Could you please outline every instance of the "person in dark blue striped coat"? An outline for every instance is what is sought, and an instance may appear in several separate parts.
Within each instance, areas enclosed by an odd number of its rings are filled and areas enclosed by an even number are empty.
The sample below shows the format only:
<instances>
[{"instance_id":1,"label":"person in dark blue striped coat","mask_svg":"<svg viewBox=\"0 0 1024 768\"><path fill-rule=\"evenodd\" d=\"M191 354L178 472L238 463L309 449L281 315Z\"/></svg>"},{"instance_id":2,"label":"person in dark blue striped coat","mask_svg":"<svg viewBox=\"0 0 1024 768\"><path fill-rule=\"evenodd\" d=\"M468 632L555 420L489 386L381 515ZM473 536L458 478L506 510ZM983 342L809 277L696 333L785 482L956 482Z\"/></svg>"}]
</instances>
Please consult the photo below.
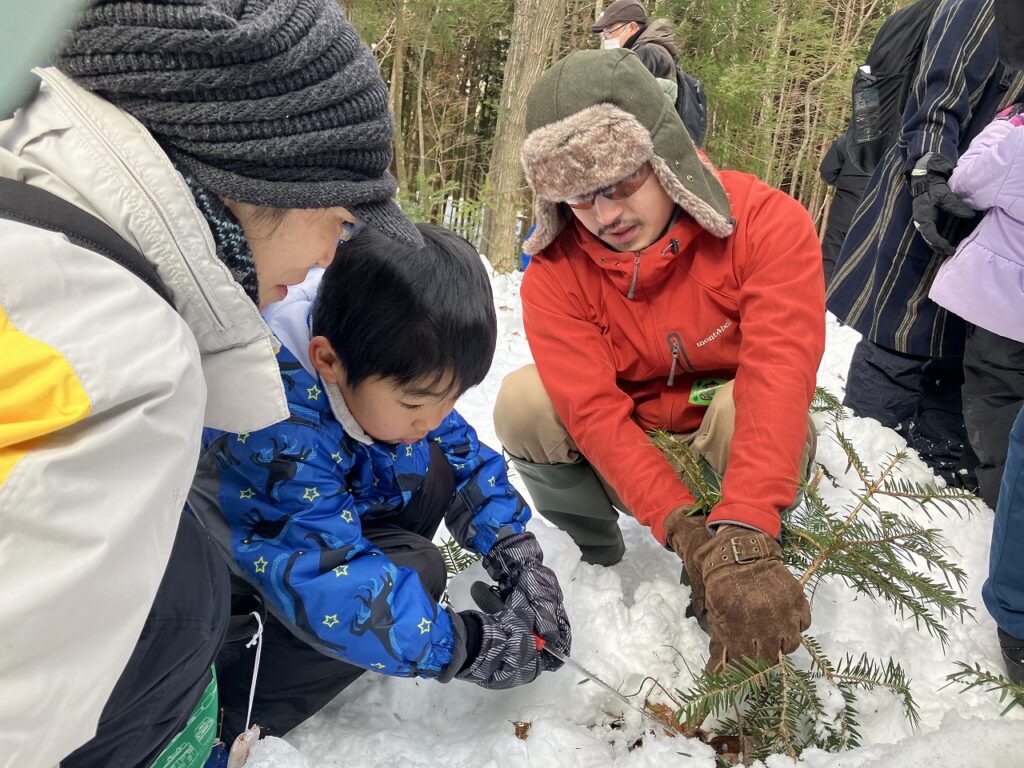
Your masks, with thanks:
<instances>
[{"instance_id":1,"label":"person in dark blue striped coat","mask_svg":"<svg viewBox=\"0 0 1024 768\"><path fill-rule=\"evenodd\" d=\"M902 433L926 462L949 480L960 480L957 471L966 443L960 394L965 323L928 299L928 290L938 267L975 223L970 211L949 195L945 182L961 152L992 118L1006 95L1012 76L998 60L992 0L943 0L937 7L926 38L903 115L903 131L874 172L847 235L827 297L827 309L863 335L852 359L844 403L860 416L872 417Z\"/></svg>"}]
</instances>

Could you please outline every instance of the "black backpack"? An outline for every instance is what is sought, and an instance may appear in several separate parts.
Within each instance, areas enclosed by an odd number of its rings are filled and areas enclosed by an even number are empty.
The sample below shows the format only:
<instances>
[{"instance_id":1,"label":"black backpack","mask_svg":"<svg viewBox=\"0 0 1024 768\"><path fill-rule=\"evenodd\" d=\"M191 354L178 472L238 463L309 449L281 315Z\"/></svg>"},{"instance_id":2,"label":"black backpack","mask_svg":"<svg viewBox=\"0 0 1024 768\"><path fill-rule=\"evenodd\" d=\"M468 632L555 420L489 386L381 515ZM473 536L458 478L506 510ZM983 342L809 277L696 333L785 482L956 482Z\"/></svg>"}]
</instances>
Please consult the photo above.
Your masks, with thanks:
<instances>
[{"instance_id":1,"label":"black backpack","mask_svg":"<svg viewBox=\"0 0 1024 768\"><path fill-rule=\"evenodd\" d=\"M675 107L696 147L702 147L707 129L707 105L705 93L699 80L690 76L681 69L676 66L677 93Z\"/></svg>"},{"instance_id":2,"label":"black backpack","mask_svg":"<svg viewBox=\"0 0 1024 768\"><path fill-rule=\"evenodd\" d=\"M911 5L899 11L884 22L874 40L865 63L871 72L859 68L852 86L853 114L848 130L847 150L852 161L868 175L872 172L884 153L898 139L902 126L903 114L917 70L929 27L939 0L919 0Z\"/></svg>"}]
</instances>

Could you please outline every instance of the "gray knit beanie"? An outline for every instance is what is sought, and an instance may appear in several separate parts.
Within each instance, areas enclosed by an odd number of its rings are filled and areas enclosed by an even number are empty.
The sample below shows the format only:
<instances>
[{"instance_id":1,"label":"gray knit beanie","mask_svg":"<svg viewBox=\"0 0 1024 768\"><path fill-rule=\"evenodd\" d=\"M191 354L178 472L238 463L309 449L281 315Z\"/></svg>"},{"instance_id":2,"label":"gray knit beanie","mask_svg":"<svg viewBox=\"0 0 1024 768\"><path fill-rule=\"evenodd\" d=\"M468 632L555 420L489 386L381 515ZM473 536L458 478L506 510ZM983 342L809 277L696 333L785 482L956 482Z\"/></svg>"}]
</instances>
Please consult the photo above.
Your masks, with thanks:
<instances>
[{"instance_id":1,"label":"gray knit beanie","mask_svg":"<svg viewBox=\"0 0 1024 768\"><path fill-rule=\"evenodd\" d=\"M388 93L374 58L334 0L107 0L87 9L59 56L57 65L82 85L133 115L149 130L181 172L215 194L243 202L282 209L344 207L385 234L419 245L419 233L403 216L392 198L397 184L387 170L392 157L393 123L388 106Z\"/></svg>"}]
</instances>

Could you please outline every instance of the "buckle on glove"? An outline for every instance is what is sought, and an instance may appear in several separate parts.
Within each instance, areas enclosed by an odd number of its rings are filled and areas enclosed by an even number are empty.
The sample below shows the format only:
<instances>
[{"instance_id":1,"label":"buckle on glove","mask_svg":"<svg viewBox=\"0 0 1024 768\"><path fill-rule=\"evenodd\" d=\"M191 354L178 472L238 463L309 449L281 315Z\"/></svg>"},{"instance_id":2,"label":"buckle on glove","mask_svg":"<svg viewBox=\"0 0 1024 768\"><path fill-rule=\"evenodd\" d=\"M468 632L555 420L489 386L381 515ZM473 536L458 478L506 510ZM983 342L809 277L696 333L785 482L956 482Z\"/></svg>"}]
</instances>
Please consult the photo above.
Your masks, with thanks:
<instances>
[{"instance_id":1,"label":"buckle on glove","mask_svg":"<svg viewBox=\"0 0 1024 768\"><path fill-rule=\"evenodd\" d=\"M738 564L744 564L754 562L766 556L765 549L757 539L761 538L757 535L748 537L734 536L730 541L734 562Z\"/></svg>"},{"instance_id":2,"label":"buckle on glove","mask_svg":"<svg viewBox=\"0 0 1024 768\"><path fill-rule=\"evenodd\" d=\"M723 567L735 564L744 565L763 560L779 559L779 552L775 551L777 546L765 533L749 529L741 532L735 528L725 533L720 532L706 543L697 554L700 559L703 578L707 581L711 574Z\"/></svg>"}]
</instances>

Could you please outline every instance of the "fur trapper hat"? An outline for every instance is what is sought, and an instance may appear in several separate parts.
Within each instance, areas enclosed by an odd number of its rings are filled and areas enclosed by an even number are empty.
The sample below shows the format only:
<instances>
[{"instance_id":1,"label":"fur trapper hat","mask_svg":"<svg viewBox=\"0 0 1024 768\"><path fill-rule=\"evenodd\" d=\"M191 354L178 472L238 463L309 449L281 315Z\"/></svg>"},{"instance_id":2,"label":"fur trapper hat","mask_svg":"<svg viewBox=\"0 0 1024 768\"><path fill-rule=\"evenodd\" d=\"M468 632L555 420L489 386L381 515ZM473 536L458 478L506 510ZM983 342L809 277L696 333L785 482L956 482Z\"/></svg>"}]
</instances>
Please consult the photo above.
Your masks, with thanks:
<instances>
[{"instance_id":1,"label":"fur trapper hat","mask_svg":"<svg viewBox=\"0 0 1024 768\"><path fill-rule=\"evenodd\" d=\"M560 202L604 188L630 174L647 161L667 195L704 229L721 238L731 235L734 227L727 195L710 163L698 153L683 124L656 81L633 52L621 50L577 51L549 68L531 90L527 104L527 136L520 154L527 181L534 193L534 232L524 245L526 253L537 253L552 242L564 226L567 214Z\"/></svg>"}]
</instances>

